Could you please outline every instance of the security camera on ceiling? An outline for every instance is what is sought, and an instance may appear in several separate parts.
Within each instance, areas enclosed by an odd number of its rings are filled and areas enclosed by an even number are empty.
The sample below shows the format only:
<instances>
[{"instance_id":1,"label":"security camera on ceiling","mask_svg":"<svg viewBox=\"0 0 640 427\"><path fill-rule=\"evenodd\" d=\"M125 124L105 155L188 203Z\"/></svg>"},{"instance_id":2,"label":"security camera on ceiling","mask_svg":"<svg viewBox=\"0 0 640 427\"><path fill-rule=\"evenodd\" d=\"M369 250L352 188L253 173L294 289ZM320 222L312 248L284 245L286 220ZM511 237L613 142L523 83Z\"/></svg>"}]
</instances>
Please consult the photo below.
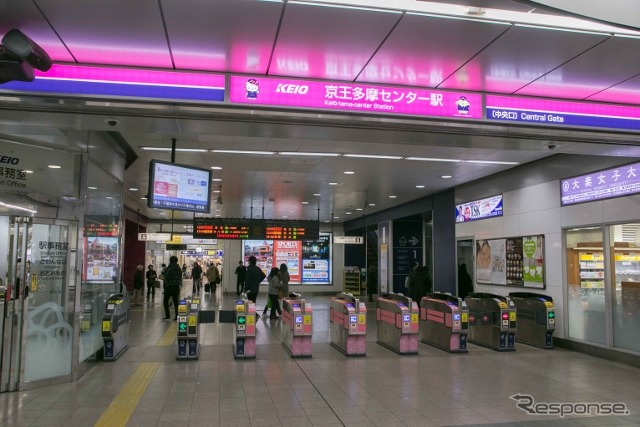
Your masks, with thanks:
<instances>
[{"instance_id":1,"label":"security camera on ceiling","mask_svg":"<svg viewBox=\"0 0 640 427\"><path fill-rule=\"evenodd\" d=\"M12 29L3 37L0 46L0 84L16 80L30 82L35 79L35 69L45 72L51 68L52 62L48 54L36 43L20 31L16 29Z\"/></svg>"}]
</instances>

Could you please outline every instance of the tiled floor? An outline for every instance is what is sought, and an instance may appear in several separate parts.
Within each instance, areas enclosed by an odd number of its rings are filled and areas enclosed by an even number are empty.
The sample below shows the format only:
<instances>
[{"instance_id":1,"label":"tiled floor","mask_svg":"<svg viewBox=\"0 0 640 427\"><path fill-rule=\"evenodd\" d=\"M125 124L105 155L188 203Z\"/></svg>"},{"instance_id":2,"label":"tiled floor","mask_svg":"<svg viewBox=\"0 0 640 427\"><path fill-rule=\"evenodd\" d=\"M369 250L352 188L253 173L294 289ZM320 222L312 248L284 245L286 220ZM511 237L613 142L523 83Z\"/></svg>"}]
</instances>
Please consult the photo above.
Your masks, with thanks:
<instances>
[{"instance_id":1,"label":"tiled floor","mask_svg":"<svg viewBox=\"0 0 640 427\"><path fill-rule=\"evenodd\" d=\"M231 349L232 324L209 324L202 327L203 345L199 361L175 361L176 346L156 346L172 322L162 322L161 296L156 296L155 303L133 308L130 347L114 364L100 362L77 382L22 392L0 394L0 426L54 425L93 426L117 397L131 376L143 366L154 366L154 373L128 420L129 426L330 426L425 426L499 424L513 426L559 425L582 426L640 425L640 370L560 349L543 350L519 344L515 353L500 353L470 344L469 354L451 354L420 343L418 356L400 356L376 343L375 320L371 310L368 321L367 354L366 358L347 358L329 345L328 296L308 296L314 307L314 342L312 359L291 359L281 344L281 322L263 317L258 321L257 356L255 360L234 360ZM518 393L532 395L537 402L624 402L630 412L630 416L586 417L568 417L528 415L509 397ZM233 296L205 295L204 300L210 309L232 308ZM261 308L266 296L261 295L258 302Z\"/></svg>"}]
</instances>

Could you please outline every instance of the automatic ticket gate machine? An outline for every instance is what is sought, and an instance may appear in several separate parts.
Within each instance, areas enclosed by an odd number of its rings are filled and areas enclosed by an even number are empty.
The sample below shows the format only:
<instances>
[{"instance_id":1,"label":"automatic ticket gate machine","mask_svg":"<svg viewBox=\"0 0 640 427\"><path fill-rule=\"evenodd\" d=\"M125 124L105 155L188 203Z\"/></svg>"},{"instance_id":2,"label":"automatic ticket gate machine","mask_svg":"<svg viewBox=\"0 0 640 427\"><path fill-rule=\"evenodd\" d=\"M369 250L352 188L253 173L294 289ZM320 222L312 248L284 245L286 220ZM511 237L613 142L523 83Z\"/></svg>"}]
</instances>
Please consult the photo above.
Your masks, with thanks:
<instances>
[{"instance_id":1,"label":"automatic ticket gate machine","mask_svg":"<svg viewBox=\"0 0 640 427\"><path fill-rule=\"evenodd\" d=\"M450 352L459 353L467 353L467 335L469 332L469 311L464 301L457 297L447 293L430 293L423 297L421 301L420 314L420 328L421 342L429 344Z\"/></svg>"},{"instance_id":2,"label":"automatic ticket gate machine","mask_svg":"<svg viewBox=\"0 0 640 427\"><path fill-rule=\"evenodd\" d=\"M289 296L283 299L283 314L284 324L282 330L282 337L283 345L291 357L312 357L312 309L311 304L306 302L299 293L290 293Z\"/></svg>"},{"instance_id":3,"label":"automatic ticket gate machine","mask_svg":"<svg viewBox=\"0 0 640 427\"><path fill-rule=\"evenodd\" d=\"M106 302L105 312L102 319L102 335L104 342L104 361L115 361L128 348L129 334L130 311L129 300L128 296L121 294L114 294L109 297Z\"/></svg>"},{"instance_id":4,"label":"automatic ticket gate machine","mask_svg":"<svg viewBox=\"0 0 640 427\"><path fill-rule=\"evenodd\" d=\"M254 303L246 298L246 295L243 294L243 298L235 300L234 317L234 343L232 347L234 358L239 359L252 359L256 357L256 308Z\"/></svg>"},{"instance_id":5,"label":"automatic ticket gate machine","mask_svg":"<svg viewBox=\"0 0 640 427\"><path fill-rule=\"evenodd\" d=\"M552 297L542 294L527 292L513 292L508 295L513 301L517 309L518 315L518 329L516 335L516 341L542 348L549 349L553 348L553 335L555 328L555 310Z\"/></svg>"},{"instance_id":6,"label":"automatic ticket gate machine","mask_svg":"<svg viewBox=\"0 0 640 427\"><path fill-rule=\"evenodd\" d=\"M198 360L201 346L199 341L200 325L200 299L194 297L185 299L180 301L178 307L177 352L176 360Z\"/></svg>"},{"instance_id":7,"label":"automatic ticket gate machine","mask_svg":"<svg viewBox=\"0 0 640 427\"><path fill-rule=\"evenodd\" d=\"M399 354L418 354L418 345L419 313L418 304L410 298L400 294L383 294L378 298L376 307L377 339L378 344L386 347Z\"/></svg>"},{"instance_id":8,"label":"automatic ticket gate machine","mask_svg":"<svg viewBox=\"0 0 640 427\"><path fill-rule=\"evenodd\" d=\"M515 351L516 318L516 307L510 298L498 295L487 293L471 293L464 299L469 309L469 341L479 345L499 351Z\"/></svg>"},{"instance_id":9,"label":"automatic ticket gate machine","mask_svg":"<svg viewBox=\"0 0 640 427\"><path fill-rule=\"evenodd\" d=\"M330 323L331 345L338 349L347 356L366 356L365 348L366 332L366 304L357 298L354 298L352 294L341 293L331 299L330 306Z\"/></svg>"}]
</instances>

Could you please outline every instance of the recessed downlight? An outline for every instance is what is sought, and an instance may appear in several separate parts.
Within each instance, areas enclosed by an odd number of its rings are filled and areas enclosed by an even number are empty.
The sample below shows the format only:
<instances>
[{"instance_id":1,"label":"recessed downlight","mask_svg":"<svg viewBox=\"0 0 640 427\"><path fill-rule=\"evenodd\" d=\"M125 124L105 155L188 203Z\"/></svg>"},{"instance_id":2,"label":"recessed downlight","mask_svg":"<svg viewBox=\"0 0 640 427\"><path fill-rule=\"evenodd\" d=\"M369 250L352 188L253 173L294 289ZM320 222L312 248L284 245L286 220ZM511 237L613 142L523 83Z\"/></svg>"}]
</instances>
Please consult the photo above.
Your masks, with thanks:
<instances>
[{"instance_id":1,"label":"recessed downlight","mask_svg":"<svg viewBox=\"0 0 640 427\"><path fill-rule=\"evenodd\" d=\"M376 204L374 203L369 203L368 206L376 206Z\"/></svg>"},{"instance_id":2,"label":"recessed downlight","mask_svg":"<svg viewBox=\"0 0 640 427\"><path fill-rule=\"evenodd\" d=\"M356 208L356 211L361 211L364 209L362 208Z\"/></svg>"},{"instance_id":3,"label":"recessed downlight","mask_svg":"<svg viewBox=\"0 0 640 427\"><path fill-rule=\"evenodd\" d=\"M93 190L97 190L97 187L93 186L89 186L88 189Z\"/></svg>"},{"instance_id":4,"label":"recessed downlight","mask_svg":"<svg viewBox=\"0 0 640 427\"><path fill-rule=\"evenodd\" d=\"M425 186L423 185L417 185L414 187L421 189L425 188Z\"/></svg>"},{"instance_id":5,"label":"recessed downlight","mask_svg":"<svg viewBox=\"0 0 640 427\"><path fill-rule=\"evenodd\" d=\"M212 181L216 182L220 182L223 180L220 178L213 178Z\"/></svg>"},{"instance_id":6,"label":"recessed downlight","mask_svg":"<svg viewBox=\"0 0 640 427\"><path fill-rule=\"evenodd\" d=\"M319 197L320 195L321 197L321 193L314 193L313 196Z\"/></svg>"},{"instance_id":7,"label":"recessed downlight","mask_svg":"<svg viewBox=\"0 0 640 427\"><path fill-rule=\"evenodd\" d=\"M328 184L332 186L336 186L339 184L336 182L329 182Z\"/></svg>"},{"instance_id":8,"label":"recessed downlight","mask_svg":"<svg viewBox=\"0 0 640 427\"><path fill-rule=\"evenodd\" d=\"M140 189L133 187L128 189L130 190L128 191L137 191Z\"/></svg>"},{"instance_id":9,"label":"recessed downlight","mask_svg":"<svg viewBox=\"0 0 640 427\"><path fill-rule=\"evenodd\" d=\"M218 166L211 166L211 169L216 170L222 170L222 167Z\"/></svg>"},{"instance_id":10,"label":"recessed downlight","mask_svg":"<svg viewBox=\"0 0 640 427\"><path fill-rule=\"evenodd\" d=\"M398 197L395 195L390 195L389 194L388 198L394 199Z\"/></svg>"},{"instance_id":11,"label":"recessed downlight","mask_svg":"<svg viewBox=\"0 0 640 427\"><path fill-rule=\"evenodd\" d=\"M23 172L27 174L31 174L35 172L32 170L24 170Z\"/></svg>"},{"instance_id":12,"label":"recessed downlight","mask_svg":"<svg viewBox=\"0 0 640 427\"><path fill-rule=\"evenodd\" d=\"M309 202L307 201L303 201L300 203L307 205L305 204L309 204Z\"/></svg>"}]
</instances>

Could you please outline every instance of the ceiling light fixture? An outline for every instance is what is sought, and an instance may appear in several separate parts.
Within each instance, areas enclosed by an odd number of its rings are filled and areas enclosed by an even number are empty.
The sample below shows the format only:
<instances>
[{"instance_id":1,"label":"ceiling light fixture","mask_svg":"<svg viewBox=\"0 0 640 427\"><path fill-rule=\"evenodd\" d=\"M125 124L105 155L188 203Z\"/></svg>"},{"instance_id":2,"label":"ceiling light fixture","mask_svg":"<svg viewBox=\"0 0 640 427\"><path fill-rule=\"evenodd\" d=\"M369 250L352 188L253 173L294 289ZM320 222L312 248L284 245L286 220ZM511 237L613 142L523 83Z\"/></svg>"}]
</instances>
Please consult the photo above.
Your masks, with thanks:
<instances>
[{"instance_id":1,"label":"ceiling light fixture","mask_svg":"<svg viewBox=\"0 0 640 427\"><path fill-rule=\"evenodd\" d=\"M24 173L29 174L31 174L35 172L32 170L24 170Z\"/></svg>"},{"instance_id":2,"label":"ceiling light fixture","mask_svg":"<svg viewBox=\"0 0 640 427\"><path fill-rule=\"evenodd\" d=\"M372 206L370 207L375 206L377 205L374 203L369 203L368 206Z\"/></svg>"},{"instance_id":3,"label":"ceiling light fixture","mask_svg":"<svg viewBox=\"0 0 640 427\"><path fill-rule=\"evenodd\" d=\"M135 188L129 188L129 191L137 191L140 189L133 187Z\"/></svg>"},{"instance_id":4,"label":"ceiling light fixture","mask_svg":"<svg viewBox=\"0 0 640 427\"><path fill-rule=\"evenodd\" d=\"M216 153L237 154L241 154L262 155L272 155L276 153L273 151L266 151L244 150L212 150L210 151Z\"/></svg>"},{"instance_id":5,"label":"ceiling light fixture","mask_svg":"<svg viewBox=\"0 0 640 427\"><path fill-rule=\"evenodd\" d=\"M143 200L147 200L147 197L142 197L139 199Z\"/></svg>"},{"instance_id":6,"label":"ceiling light fixture","mask_svg":"<svg viewBox=\"0 0 640 427\"><path fill-rule=\"evenodd\" d=\"M338 157L342 155L341 153L333 153L311 152L278 152L279 155L298 156L307 156L328 157Z\"/></svg>"},{"instance_id":7,"label":"ceiling light fixture","mask_svg":"<svg viewBox=\"0 0 640 427\"><path fill-rule=\"evenodd\" d=\"M328 184L332 186L336 186L339 184L336 182L329 182Z\"/></svg>"},{"instance_id":8,"label":"ceiling light fixture","mask_svg":"<svg viewBox=\"0 0 640 427\"><path fill-rule=\"evenodd\" d=\"M53 169L61 169L61 166L57 165L48 165L48 168Z\"/></svg>"},{"instance_id":9,"label":"ceiling light fixture","mask_svg":"<svg viewBox=\"0 0 640 427\"><path fill-rule=\"evenodd\" d=\"M398 197L395 195L390 195L389 194L388 198L394 199Z\"/></svg>"},{"instance_id":10,"label":"ceiling light fixture","mask_svg":"<svg viewBox=\"0 0 640 427\"><path fill-rule=\"evenodd\" d=\"M214 170L222 170L222 167L218 166L211 166L211 169Z\"/></svg>"},{"instance_id":11,"label":"ceiling light fixture","mask_svg":"<svg viewBox=\"0 0 640 427\"><path fill-rule=\"evenodd\" d=\"M344 157L359 158L383 159L395 159L393 160L403 159L403 157L401 156L385 155L379 155L357 154L344 154Z\"/></svg>"},{"instance_id":12,"label":"ceiling light fixture","mask_svg":"<svg viewBox=\"0 0 640 427\"><path fill-rule=\"evenodd\" d=\"M344 171L344 174L351 175L355 174L355 172L353 171Z\"/></svg>"},{"instance_id":13,"label":"ceiling light fixture","mask_svg":"<svg viewBox=\"0 0 640 427\"><path fill-rule=\"evenodd\" d=\"M422 189L426 187L423 185L416 185L416 188Z\"/></svg>"},{"instance_id":14,"label":"ceiling light fixture","mask_svg":"<svg viewBox=\"0 0 640 427\"><path fill-rule=\"evenodd\" d=\"M442 175L441 178L446 179L452 178L452 176L450 175Z\"/></svg>"},{"instance_id":15,"label":"ceiling light fixture","mask_svg":"<svg viewBox=\"0 0 640 427\"><path fill-rule=\"evenodd\" d=\"M223 180L220 178L213 178L212 181L216 182L220 182Z\"/></svg>"},{"instance_id":16,"label":"ceiling light fixture","mask_svg":"<svg viewBox=\"0 0 640 427\"><path fill-rule=\"evenodd\" d=\"M307 201L303 201L300 203L307 205L305 204L309 204L309 202Z\"/></svg>"},{"instance_id":17,"label":"ceiling light fixture","mask_svg":"<svg viewBox=\"0 0 640 427\"><path fill-rule=\"evenodd\" d=\"M499 161L479 160L465 160L461 162L463 162L467 163L482 164L486 164L507 165L516 165L520 163L518 162L504 161Z\"/></svg>"},{"instance_id":18,"label":"ceiling light fixture","mask_svg":"<svg viewBox=\"0 0 640 427\"><path fill-rule=\"evenodd\" d=\"M32 213L34 214L38 212L37 211L22 207L14 205L8 204L1 202L0 201L0 206L3 206L7 208L12 209L20 210Z\"/></svg>"},{"instance_id":19,"label":"ceiling light fixture","mask_svg":"<svg viewBox=\"0 0 640 427\"><path fill-rule=\"evenodd\" d=\"M88 189L93 190L97 190L97 187L93 186L89 186Z\"/></svg>"},{"instance_id":20,"label":"ceiling light fixture","mask_svg":"<svg viewBox=\"0 0 640 427\"><path fill-rule=\"evenodd\" d=\"M361 211L364 209L362 208L356 208L356 211Z\"/></svg>"},{"instance_id":21,"label":"ceiling light fixture","mask_svg":"<svg viewBox=\"0 0 640 427\"><path fill-rule=\"evenodd\" d=\"M458 159L451 159L433 158L413 157L407 157L404 159L409 160L423 161L440 162L452 162L456 163L462 161Z\"/></svg>"},{"instance_id":22,"label":"ceiling light fixture","mask_svg":"<svg viewBox=\"0 0 640 427\"><path fill-rule=\"evenodd\" d=\"M313 196L319 197L320 195L321 197L321 193L314 193Z\"/></svg>"}]
</instances>

